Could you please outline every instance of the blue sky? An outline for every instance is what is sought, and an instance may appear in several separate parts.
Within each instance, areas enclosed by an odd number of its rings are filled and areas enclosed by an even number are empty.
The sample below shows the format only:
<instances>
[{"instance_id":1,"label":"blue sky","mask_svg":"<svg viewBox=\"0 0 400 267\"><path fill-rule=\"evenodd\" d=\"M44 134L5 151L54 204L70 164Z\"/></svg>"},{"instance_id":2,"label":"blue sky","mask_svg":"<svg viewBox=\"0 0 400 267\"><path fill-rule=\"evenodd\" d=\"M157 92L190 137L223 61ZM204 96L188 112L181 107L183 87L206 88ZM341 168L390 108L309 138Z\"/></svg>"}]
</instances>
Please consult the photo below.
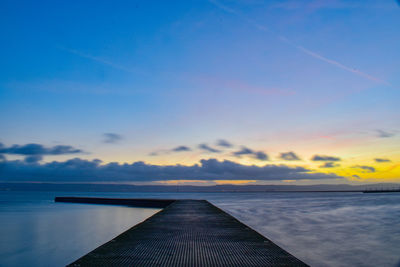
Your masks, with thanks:
<instances>
[{"instance_id":1,"label":"blue sky","mask_svg":"<svg viewBox=\"0 0 400 267\"><path fill-rule=\"evenodd\" d=\"M352 183L355 174L363 182L400 181L399 160L399 126L400 52L400 7L396 1L341 1L337 0L311 1L226 1L129 1L116 3L109 1L60 2L46 1L1 1L0 8L1 31L0 96L0 142L6 147L36 143L48 148L60 145L69 145L86 152L76 155L44 155L38 165L55 160L64 161L77 156L85 160L101 159L106 164L110 162L129 163L140 161L155 165L198 164L203 159L228 160L240 164L261 166L275 164L304 167L319 173L328 172L310 159L316 154L333 155L343 159L341 165L328 170ZM218 153L198 149L199 143L214 146L219 138L227 140L236 146ZM244 147L266 153L270 160L264 162L251 157L236 157L234 153ZM305 160L293 163L280 160L278 154L293 150ZM375 166L375 173L356 172L354 166ZM27 155L4 153L8 161L21 160ZM173 148L184 145L192 149L183 153L172 153ZM112 142L104 142L107 132L122 137ZM373 160L378 157L391 159L384 167ZM381 139L381 131L389 135Z\"/></svg>"}]
</instances>

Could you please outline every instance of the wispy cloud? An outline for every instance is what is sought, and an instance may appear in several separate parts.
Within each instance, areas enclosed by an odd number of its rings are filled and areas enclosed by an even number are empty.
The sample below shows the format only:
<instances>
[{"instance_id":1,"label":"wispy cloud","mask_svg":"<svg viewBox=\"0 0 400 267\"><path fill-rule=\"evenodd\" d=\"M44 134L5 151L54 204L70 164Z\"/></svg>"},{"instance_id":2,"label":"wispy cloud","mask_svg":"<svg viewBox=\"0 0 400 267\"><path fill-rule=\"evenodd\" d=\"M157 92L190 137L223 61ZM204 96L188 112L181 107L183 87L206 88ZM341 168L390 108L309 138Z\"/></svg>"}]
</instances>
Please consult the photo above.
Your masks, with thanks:
<instances>
[{"instance_id":1,"label":"wispy cloud","mask_svg":"<svg viewBox=\"0 0 400 267\"><path fill-rule=\"evenodd\" d=\"M265 161L268 160L269 160L269 158L267 154L261 151L255 151L249 148L243 146L240 150L233 152L232 154L237 157L240 157L244 155L248 155L251 156L256 159Z\"/></svg>"},{"instance_id":2,"label":"wispy cloud","mask_svg":"<svg viewBox=\"0 0 400 267\"><path fill-rule=\"evenodd\" d=\"M337 164L333 162L327 162L322 165L318 167L321 168L330 168L339 167L340 165L341 164Z\"/></svg>"},{"instance_id":3,"label":"wispy cloud","mask_svg":"<svg viewBox=\"0 0 400 267\"><path fill-rule=\"evenodd\" d=\"M387 85L388 86L392 86L390 83L374 76L361 71L353 67L347 66L337 61L323 56L315 52L305 48L297 44L286 37L278 34L273 31L267 27L263 25L256 22L256 21L245 16L239 12L215 0L210 0L208 1L218 8L224 11L235 15L239 17L259 30L273 34L276 38L289 45L293 47L307 55L324 62L337 67L341 69L357 75L369 80L372 81Z\"/></svg>"},{"instance_id":4,"label":"wispy cloud","mask_svg":"<svg viewBox=\"0 0 400 267\"><path fill-rule=\"evenodd\" d=\"M390 159L380 158L375 158L375 160L374 158L375 162L380 163L392 162L391 161Z\"/></svg>"},{"instance_id":5,"label":"wispy cloud","mask_svg":"<svg viewBox=\"0 0 400 267\"><path fill-rule=\"evenodd\" d=\"M263 160L264 161L269 159L267 154L261 151L258 151L253 154L255 158L259 160Z\"/></svg>"},{"instance_id":6,"label":"wispy cloud","mask_svg":"<svg viewBox=\"0 0 400 267\"><path fill-rule=\"evenodd\" d=\"M173 153L186 152L191 151L193 150L189 147L184 145L181 145L171 149L164 149L156 151L151 152L149 155L152 156L157 156L161 154L168 154Z\"/></svg>"},{"instance_id":7,"label":"wispy cloud","mask_svg":"<svg viewBox=\"0 0 400 267\"><path fill-rule=\"evenodd\" d=\"M301 160L299 156L293 152L291 151L287 152L280 153L280 154L279 158L284 160L291 161Z\"/></svg>"},{"instance_id":8,"label":"wispy cloud","mask_svg":"<svg viewBox=\"0 0 400 267\"><path fill-rule=\"evenodd\" d=\"M376 129L377 136L381 138L388 138L394 136L395 134L391 132L389 132L382 130L378 129L377 131Z\"/></svg>"},{"instance_id":9,"label":"wispy cloud","mask_svg":"<svg viewBox=\"0 0 400 267\"><path fill-rule=\"evenodd\" d=\"M359 169L363 171L363 172L372 173L376 171L376 169L374 167L362 165L356 165L351 168L354 168Z\"/></svg>"},{"instance_id":10,"label":"wispy cloud","mask_svg":"<svg viewBox=\"0 0 400 267\"><path fill-rule=\"evenodd\" d=\"M119 142L124 138L120 135L115 133L105 133L103 134L104 138L103 142L105 143L114 144Z\"/></svg>"},{"instance_id":11,"label":"wispy cloud","mask_svg":"<svg viewBox=\"0 0 400 267\"><path fill-rule=\"evenodd\" d=\"M177 152L191 151L191 149L189 147L185 146L179 146L173 149L172 150L172 151Z\"/></svg>"},{"instance_id":12,"label":"wispy cloud","mask_svg":"<svg viewBox=\"0 0 400 267\"><path fill-rule=\"evenodd\" d=\"M322 155L315 155L310 159L313 161L327 161L336 162L342 160L338 157Z\"/></svg>"},{"instance_id":13,"label":"wispy cloud","mask_svg":"<svg viewBox=\"0 0 400 267\"><path fill-rule=\"evenodd\" d=\"M204 144L200 144L198 147L199 149L212 153L220 153L221 151L217 149L213 148L208 145L203 143Z\"/></svg>"},{"instance_id":14,"label":"wispy cloud","mask_svg":"<svg viewBox=\"0 0 400 267\"><path fill-rule=\"evenodd\" d=\"M233 151L233 155L240 157L240 156L245 155L250 155L254 153L254 151L253 150L246 147L242 147L241 150L234 152Z\"/></svg>"},{"instance_id":15,"label":"wispy cloud","mask_svg":"<svg viewBox=\"0 0 400 267\"><path fill-rule=\"evenodd\" d=\"M222 147L227 148L229 148L233 147L233 144L226 140L222 139L221 139L217 141L216 145Z\"/></svg>"}]
</instances>

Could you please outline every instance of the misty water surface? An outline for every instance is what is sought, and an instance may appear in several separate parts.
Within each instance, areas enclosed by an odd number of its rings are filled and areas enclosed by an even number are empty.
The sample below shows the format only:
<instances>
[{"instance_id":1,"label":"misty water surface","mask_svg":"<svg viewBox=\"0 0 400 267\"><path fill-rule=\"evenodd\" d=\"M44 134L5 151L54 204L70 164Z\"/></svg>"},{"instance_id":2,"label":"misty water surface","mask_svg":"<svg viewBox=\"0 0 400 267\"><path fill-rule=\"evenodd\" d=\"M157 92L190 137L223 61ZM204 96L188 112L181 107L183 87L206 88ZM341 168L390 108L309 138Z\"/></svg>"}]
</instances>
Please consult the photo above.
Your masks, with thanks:
<instances>
[{"instance_id":1,"label":"misty water surface","mask_svg":"<svg viewBox=\"0 0 400 267\"><path fill-rule=\"evenodd\" d=\"M0 246L0 266L25 266L28 261L30 266L61 266L74 260L156 212L157 210L111 206L53 203L53 196L58 195L70 195L116 197L143 197L207 199L276 243L294 255L312 266L399 266L400 258L400 194L324 193L91 193L24 193L1 192L0 197L0 235L2 239Z\"/></svg>"},{"instance_id":2,"label":"misty water surface","mask_svg":"<svg viewBox=\"0 0 400 267\"><path fill-rule=\"evenodd\" d=\"M212 202L264 235L299 258L312 266L399 266L400 258L400 194L324 193L269 193L267 194L259 194L255 197L251 194L243 194L239 197L230 197L229 201L216 199Z\"/></svg>"}]
</instances>

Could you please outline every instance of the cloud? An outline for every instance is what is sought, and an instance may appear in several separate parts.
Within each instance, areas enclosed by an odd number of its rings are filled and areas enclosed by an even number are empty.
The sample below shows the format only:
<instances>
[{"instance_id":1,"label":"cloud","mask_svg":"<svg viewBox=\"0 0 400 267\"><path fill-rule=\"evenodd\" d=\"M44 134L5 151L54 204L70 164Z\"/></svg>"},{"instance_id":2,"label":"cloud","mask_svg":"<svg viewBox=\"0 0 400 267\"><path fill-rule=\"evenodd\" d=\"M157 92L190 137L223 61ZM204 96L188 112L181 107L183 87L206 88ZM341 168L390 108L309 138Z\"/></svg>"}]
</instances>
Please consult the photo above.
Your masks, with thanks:
<instances>
[{"instance_id":1,"label":"cloud","mask_svg":"<svg viewBox=\"0 0 400 267\"><path fill-rule=\"evenodd\" d=\"M372 173L376 171L374 167L361 165L356 165L351 168L355 168L365 171L363 172Z\"/></svg>"},{"instance_id":2,"label":"cloud","mask_svg":"<svg viewBox=\"0 0 400 267\"><path fill-rule=\"evenodd\" d=\"M184 145L181 145L171 149L163 149L156 151L151 152L149 155L152 156L157 156L161 154L167 154L179 152L185 152L193 150L189 147Z\"/></svg>"},{"instance_id":3,"label":"cloud","mask_svg":"<svg viewBox=\"0 0 400 267\"><path fill-rule=\"evenodd\" d=\"M106 143L112 144L117 143L123 139L124 138L120 135L115 133L105 133L103 134L104 138L103 142Z\"/></svg>"},{"instance_id":4,"label":"cloud","mask_svg":"<svg viewBox=\"0 0 400 267\"><path fill-rule=\"evenodd\" d=\"M187 180L260 180L267 181L317 179L335 179L343 177L332 174L316 173L309 169L302 167L295 167L284 165L268 165L262 166L248 165L244 165L227 160L221 161L214 159L201 160L199 164L188 166L178 165L154 165L145 163L141 161L135 162L131 164L126 163L122 164L114 162L102 165L100 160L93 160L91 161L78 158L74 158L63 162L59 162L55 161L41 164L30 164L21 160L7 161L0 161L0 181L52 181L56 182L67 181L71 182L94 181L140 181Z\"/></svg>"},{"instance_id":5,"label":"cloud","mask_svg":"<svg viewBox=\"0 0 400 267\"><path fill-rule=\"evenodd\" d=\"M378 130L380 129L376 130L377 134L378 137L383 138L388 138L393 136L396 134L382 130Z\"/></svg>"},{"instance_id":6,"label":"cloud","mask_svg":"<svg viewBox=\"0 0 400 267\"><path fill-rule=\"evenodd\" d=\"M5 161L6 159L6 157L2 154L0 154L0 161ZM1 142L0 144L1 146Z\"/></svg>"},{"instance_id":7,"label":"cloud","mask_svg":"<svg viewBox=\"0 0 400 267\"><path fill-rule=\"evenodd\" d=\"M256 159L263 160L267 160L269 159L267 154L261 151L257 151L259 152L256 152L253 154Z\"/></svg>"},{"instance_id":8,"label":"cloud","mask_svg":"<svg viewBox=\"0 0 400 267\"><path fill-rule=\"evenodd\" d=\"M222 139L218 140L216 145L222 147L229 148L233 147L233 144L232 144L226 140Z\"/></svg>"},{"instance_id":9,"label":"cloud","mask_svg":"<svg viewBox=\"0 0 400 267\"><path fill-rule=\"evenodd\" d=\"M261 151L255 151L249 148L243 146L240 151L233 152L233 155L237 157L241 157L243 155L250 155L254 158L261 160L268 160L269 158L267 154Z\"/></svg>"},{"instance_id":10,"label":"cloud","mask_svg":"<svg viewBox=\"0 0 400 267\"><path fill-rule=\"evenodd\" d=\"M301 160L295 153L290 151L291 152L286 152L280 153L279 159L280 158L284 160L291 161Z\"/></svg>"},{"instance_id":11,"label":"cloud","mask_svg":"<svg viewBox=\"0 0 400 267\"><path fill-rule=\"evenodd\" d=\"M211 147L206 144L202 143L204 144L200 144L199 147L198 145L199 149L204 150L208 152L215 153L220 153L221 151L217 149Z\"/></svg>"},{"instance_id":12,"label":"cloud","mask_svg":"<svg viewBox=\"0 0 400 267\"><path fill-rule=\"evenodd\" d=\"M4 145L0 143L0 154L4 154L25 155L25 156L32 155L58 155L71 154L82 153L83 151L67 145L58 145L53 147L47 148L40 144L30 143L32 144L20 145L13 145L9 147L5 147Z\"/></svg>"},{"instance_id":13,"label":"cloud","mask_svg":"<svg viewBox=\"0 0 400 267\"><path fill-rule=\"evenodd\" d=\"M327 162L322 165L318 167L321 168L330 168L339 167L340 165L341 164L336 164L333 162Z\"/></svg>"},{"instance_id":14,"label":"cloud","mask_svg":"<svg viewBox=\"0 0 400 267\"><path fill-rule=\"evenodd\" d=\"M380 163L391 162L391 160L390 159L378 158L373 159L376 161L374 162Z\"/></svg>"},{"instance_id":15,"label":"cloud","mask_svg":"<svg viewBox=\"0 0 400 267\"><path fill-rule=\"evenodd\" d=\"M335 162L340 161L342 160L338 157L331 156L319 155L314 155L312 159L310 160L315 161L330 161Z\"/></svg>"},{"instance_id":16,"label":"cloud","mask_svg":"<svg viewBox=\"0 0 400 267\"><path fill-rule=\"evenodd\" d=\"M179 146L173 149L171 150L175 152L192 151L191 150L189 147L185 146Z\"/></svg>"},{"instance_id":17,"label":"cloud","mask_svg":"<svg viewBox=\"0 0 400 267\"><path fill-rule=\"evenodd\" d=\"M238 151L232 153L234 154L234 155L239 157L243 155L250 155L254 153L254 151L253 150L246 147L242 147L242 149Z\"/></svg>"},{"instance_id":18,"label":"cloud","mask_svg":"<svg viewBox=\"0 0 400 267\"><path fill-rule=\"evenodd\" d=\"M44 158L40 155L33 155L29 156L26 156L24 160L24 162L30 164L30 163L34 164L32 163L37 163L41 161Z\"/></svg>"}]
</instances>

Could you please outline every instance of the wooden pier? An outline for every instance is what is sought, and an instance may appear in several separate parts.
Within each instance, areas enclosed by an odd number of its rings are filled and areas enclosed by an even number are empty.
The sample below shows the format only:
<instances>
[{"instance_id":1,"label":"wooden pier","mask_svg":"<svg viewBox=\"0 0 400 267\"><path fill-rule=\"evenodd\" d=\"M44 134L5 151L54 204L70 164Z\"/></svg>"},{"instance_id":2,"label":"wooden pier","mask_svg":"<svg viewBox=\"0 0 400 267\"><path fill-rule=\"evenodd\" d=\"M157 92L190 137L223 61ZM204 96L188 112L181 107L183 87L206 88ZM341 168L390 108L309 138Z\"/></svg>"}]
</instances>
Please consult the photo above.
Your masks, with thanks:
<instances>
[{"instance_id":1,"label":"wooden pier","mask_svg":"<svg viewBox=\"0 0 400 267\"><path fill-rule=\"evenodd\" d=\"M266 238L207 201L203 200L162 200L161 206L165 205L165 208L143 222L135 226L74 262L69 266L308 266ZM132 206L142 206L140 202L146 203L150 200L135 199L131 204L126 199L120 204ZM97 202L95 198L80 198L82 203L104 203L108 200L101 199ZM78 203L77 198L57 198L56 201ZM111 204L118 204L114 198ZM156 200L149 201L154 204Z\"/></svg>"}]
</instances>

